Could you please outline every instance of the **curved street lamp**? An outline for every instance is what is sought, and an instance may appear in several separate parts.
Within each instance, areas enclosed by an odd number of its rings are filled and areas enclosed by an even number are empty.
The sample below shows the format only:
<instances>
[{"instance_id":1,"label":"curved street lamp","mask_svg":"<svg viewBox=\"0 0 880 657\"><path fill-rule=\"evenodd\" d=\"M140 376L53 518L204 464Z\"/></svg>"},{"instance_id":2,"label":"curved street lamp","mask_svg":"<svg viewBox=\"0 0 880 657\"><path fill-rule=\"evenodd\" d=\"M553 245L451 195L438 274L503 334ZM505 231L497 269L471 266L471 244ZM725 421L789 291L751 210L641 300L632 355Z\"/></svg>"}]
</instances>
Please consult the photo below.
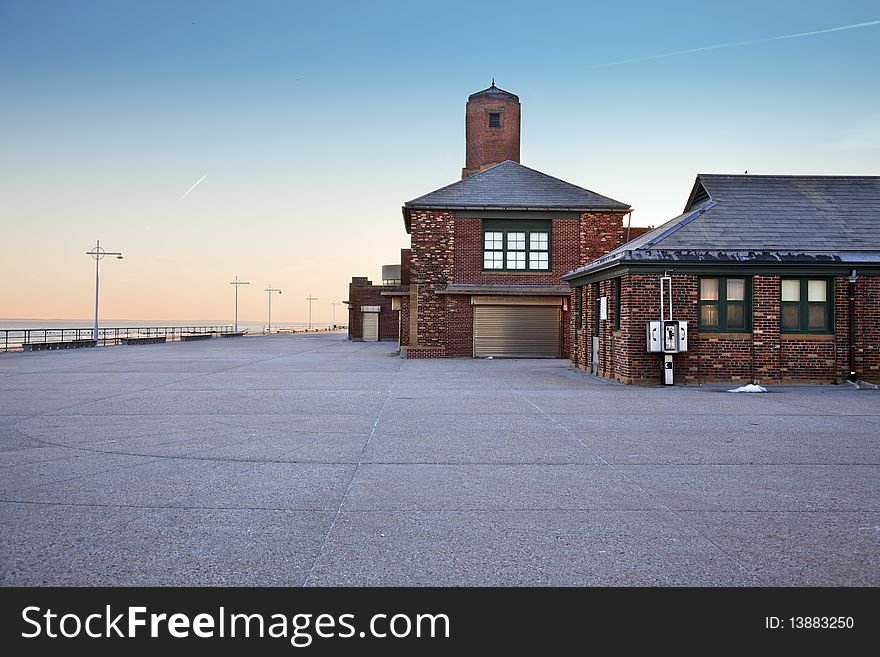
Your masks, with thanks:
<instances>
[{"instance_id":1,"label":"curved street lamp","mask_svg":"<svg viewBox=\"0 0 880 657\"><path fill-rule=\"evenodd\" d=\"M100 246L100 242L98 239L94 248L85 254L92 256L96 263L95 292L95 315L93 331L93 338L97 343L99 331L99 268L100 260L107 256L114 256L120 260L124 258L122 252L108 252Z\"/></svg>"},{"instance_id":2,"label":"curved street lamp","mask_svg":"<svg viewBox=\"0 0 880 657\"><path fill-rule=\"evenodd\" d=\"M268 334L272 335L271 334L271 302L272 294L276 292L280 295L283 291L280 289L272 288L271 282L265 290L268 294Z\"/></svg>"},{"instance_id":3,"label":"curved street lamp","mask_svg":"<svg viewBox=\"0 0 880 657\"><path fill-rule=\"evenodd\" d=\"M239 286L244 285L248 285L251 283L247 282L240 281L236 274L235 280L228 284L235 286L235 309L234 330L237 334L238 330L238 290Z\"/></svg>"}]
</instances>

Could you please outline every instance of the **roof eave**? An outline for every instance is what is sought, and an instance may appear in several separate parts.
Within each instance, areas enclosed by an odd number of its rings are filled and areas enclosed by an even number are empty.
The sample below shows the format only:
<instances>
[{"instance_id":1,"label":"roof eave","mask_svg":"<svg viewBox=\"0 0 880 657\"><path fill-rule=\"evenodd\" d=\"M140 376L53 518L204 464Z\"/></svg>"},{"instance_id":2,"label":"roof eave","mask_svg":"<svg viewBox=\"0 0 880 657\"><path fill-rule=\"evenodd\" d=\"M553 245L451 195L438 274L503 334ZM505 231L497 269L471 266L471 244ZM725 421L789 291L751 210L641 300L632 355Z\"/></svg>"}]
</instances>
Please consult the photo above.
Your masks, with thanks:
<instances>
[{"instance_id":1,"label":"roof eave","mask_svg":"<svg viewBox=\"0 0 880 657\"><path fill-rule=\"evenodd\" d=\"M476 210L495 211L539 211L578 212L593 212L597 211L626 213L632 210L631 206L548 206L474 205L441 205L437 204L423 205L414 205L407 203L404 207L405 216L408 211L415 210L451 210L472 211Z\"/></svg>"}]
</instances>

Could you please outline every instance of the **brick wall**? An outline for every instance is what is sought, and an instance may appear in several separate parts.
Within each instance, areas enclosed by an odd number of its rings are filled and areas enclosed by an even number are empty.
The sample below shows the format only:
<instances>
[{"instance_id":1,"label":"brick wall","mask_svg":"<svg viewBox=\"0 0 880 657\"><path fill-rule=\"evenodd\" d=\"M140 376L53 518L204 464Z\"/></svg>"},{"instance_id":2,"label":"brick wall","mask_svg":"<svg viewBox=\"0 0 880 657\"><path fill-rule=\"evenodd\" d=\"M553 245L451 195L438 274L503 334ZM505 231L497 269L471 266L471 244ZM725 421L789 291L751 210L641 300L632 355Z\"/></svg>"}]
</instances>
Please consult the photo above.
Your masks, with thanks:
<instances>
[{"instance_id":1,"label":"brick wall","mask_svg":"<svg viewBox=\"0 0 880 657\"><path fill-rule=\"evenodd\" d=\"M860 277L856 283L856 333L860 338L857 342L855 358L857 371L862 378L873 383L880 383L880 277ZM838 317L842 314L838 311Z\"/></svg>"},{"instance_id":2,"label":"brick wall","mask_svg":"<svg viewBox=\"0 0 880 657\"><path fill-rule=\"evenodd\" d=\"M473 309L467 295L437 295L437 291L449 283L514 285L561 285L561 275L576 268L588 259L601 255L622 243L625 232L621 213L586 213L575 219L557 219L552 222L551 270L547 272L483 272L482 220L478 218L456 218L452 212L416 210L411 213L411 250L408 269L411 283L418 285L418 344L413 344L408 334L410 308L404 307L400 316L404 335L401 344L408 346L407 357L471 356L473 352ZM562 354L567 358L574 343L572 317L570 311L563 311Z\"/></svg>"},{"instance_id":3,"label":"brick wall","mask_svg":"<svg viewBox=\"0 0 880 657\"><path fill-rule=\"evenodd\" d=\"M752 281L753 332L730 334L700 330L698 324L698 276L673 275L673 317L689 321L689 351L674 356L676 382L695 383L720 382L803 382L824 383L841 382L847 379L849 354L848 331L847 278L837 277L834 287L834 335L803 335L781 334L779 324L780 276L753 276ZM584 286L584 327L576 331L574 312L570 324L576 335L571 351L572 365L588 371L592 368L592 346L596 317L596 296L609 296L609 319L600 323L600 375L630 383L660 383L662 354L648 354L645 342L645 323L659 317L659 274L622 276L621 333L613 333L614 291L612 280ZM880 379L880 277L861 277L856 287L857 372L868 381ZM576 308L577 290L571 296L572 308Z\"/></svg>"},{"instance_id":4,"label":"brick wall","mask_svg":"<svg viewBox=\"0 0 880 657\"><path fill-rule=\"evenodd\" d=\"M473 353L473 308L469 296L463 295L446 295L447 331L447 341L445 347L445 355L452 357L471 357Z\"/></svg>"},{"instance_id":5,"label":"brick wall","mask_svg":"<svg viewBox=\"0 0 880 657\"><path fill-rule=\"evenodd\" d=\"M518 100L481 97L468 101L466 107L466 158L465 171L470 173L478 171L485 166L509 160L520 162L520 123L521 107ZM500 128L489 128L489 112L500 114Z\"/></svg>"},{"instance_id":6,"label":"brick wall","mask_svg":"<svg viewBox=\"0 0 880 657\"><path fill-rule=\"evenodd\" d=\"M398 340L399 332L399 312L391 310L392 302L390 297L382 296L382 292L402 289L398 286L375 286L365 277L353 277L349 287L348 299L349 309L349 322L348 339L353 340L363 340L363 314L360 310L362 306L380 306L379 321L379 340Z\"/></svg>"},{"instance_id":7,"label":"brick wall","mask_svg":"<svg viewBox=\"0 0 880 657\"><path fill-rule=\"evenodd\" d=\"M443 357L446 338L446 297L435 293L452 281L455 242L454 215L448 211L413 210L411 214L411 240L410 277L411 283L418 286L416 317L418 329L418 345L410 346L441 348L431 352ZM407 357L419 357L413 350L408 350Z\"/></svg>"}]
</instances>

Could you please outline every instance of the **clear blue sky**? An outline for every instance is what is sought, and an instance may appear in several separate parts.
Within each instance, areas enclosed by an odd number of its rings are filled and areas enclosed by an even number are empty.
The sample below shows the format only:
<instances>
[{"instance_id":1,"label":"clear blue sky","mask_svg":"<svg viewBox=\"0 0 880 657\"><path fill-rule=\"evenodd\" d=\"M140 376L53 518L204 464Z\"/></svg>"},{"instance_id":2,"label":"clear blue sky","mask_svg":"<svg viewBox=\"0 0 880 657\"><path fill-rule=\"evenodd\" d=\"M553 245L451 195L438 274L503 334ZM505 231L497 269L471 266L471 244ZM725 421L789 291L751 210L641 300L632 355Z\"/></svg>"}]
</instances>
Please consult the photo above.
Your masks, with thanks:
<instances>
[{"instance_id":1,"label":"clear blue sky","mask_svg":"<svg viewBox=\"0 0 880 657\"><path fill-rule=\"evenodd\" d=\"M94 276L86 252L98 237L106 247L125 251L126 261L107 264L104 287L106 316L119 318L218 319L231 315L232 288L225 284L236 275L255 284L242 290L242 318L264 318L266 283L286 289L273 303L273 320L303 320L308 292L318 297L316 320L329 320L330 301L344 299L351 275L378 277L380 264L394 262L407 240L399 209L403 202L458 179L464 159L464 104L468 94L486 87L493 78L523 102L522 163L635 206L634 224L657 224L680 212L697 172L857 174L880 175L880 24L787 39L765 39L880 20L877 0L822 2L436 2L96 1L0 0L0 216L4 236L3 281L16 281L0 291L0 317L88 317ZM609 63L744 41L753 43L604 66ZM207 174L185 199L186 189Z\"/></svg>"}]
</instances>

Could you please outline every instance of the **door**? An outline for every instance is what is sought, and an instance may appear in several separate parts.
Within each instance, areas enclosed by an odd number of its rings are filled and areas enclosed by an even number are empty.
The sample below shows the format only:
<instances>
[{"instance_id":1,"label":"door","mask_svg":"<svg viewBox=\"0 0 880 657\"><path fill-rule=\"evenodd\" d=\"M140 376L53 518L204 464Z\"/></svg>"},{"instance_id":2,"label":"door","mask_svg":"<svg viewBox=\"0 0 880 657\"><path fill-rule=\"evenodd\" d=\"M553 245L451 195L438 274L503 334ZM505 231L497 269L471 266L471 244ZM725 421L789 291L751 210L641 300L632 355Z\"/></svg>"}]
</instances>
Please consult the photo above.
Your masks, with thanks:
<instances>
[{"instance_id":1,"label":"door","mask_svg":"<svg viewBox=\"0 0 880 657\"><path fill-rule=\"evenodd\" d=\"M546 358L559 358L561 353L561 312L559 306L517 305L476 305L474 309L474 357Z\"/></svg>"},{"instance_id":2,"label":"door","mask_svg":"<svg viewBox=\"0 0 880 657\"><path fill-rule=\"evenodd\" d=\"M373 342L379 340L379 313L373 312L365 312L363 315L363 340Z\"/></svg>"}]
</instances>

